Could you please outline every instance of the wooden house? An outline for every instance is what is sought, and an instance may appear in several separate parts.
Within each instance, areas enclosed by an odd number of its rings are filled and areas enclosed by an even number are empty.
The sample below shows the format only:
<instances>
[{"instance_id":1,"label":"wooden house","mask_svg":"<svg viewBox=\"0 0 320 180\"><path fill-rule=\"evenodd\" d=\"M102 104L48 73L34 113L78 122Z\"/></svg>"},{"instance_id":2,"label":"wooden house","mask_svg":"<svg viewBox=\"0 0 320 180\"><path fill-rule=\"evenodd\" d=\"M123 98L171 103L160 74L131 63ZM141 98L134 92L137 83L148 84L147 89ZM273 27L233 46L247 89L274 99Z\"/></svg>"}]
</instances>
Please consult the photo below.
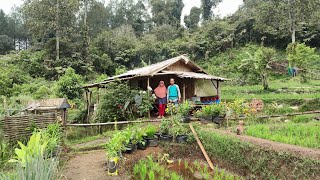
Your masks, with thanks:
<instances>
[{"instance_id":1,"label":"wooden house","mask_svg":"<svg viewBox=\"0 0 320 180\"><path fill-rule=\"evenodd\" d=\"M220 77L214 76L209 74L203 69L199 66L193 62L185 55L181 55L158 63L128 71L128 72L109 78L102 82L91 84L84 86L84 87L90 95L90 88L103 88L107 84L114 81L128 81L130 86L135 87L141 88L146 90L149 86L154 90L158 85L160 80L164 81L167 87L171 78L175 79L176 84L178 84L180 88L182 99L183 101L189 99L195 101L201 101L205 100L210 97L214 99L219 99L221 92L221 83L227 79ZM87 97L91 97L88 95L87 93Z\"/></svg>"}]
</instances>

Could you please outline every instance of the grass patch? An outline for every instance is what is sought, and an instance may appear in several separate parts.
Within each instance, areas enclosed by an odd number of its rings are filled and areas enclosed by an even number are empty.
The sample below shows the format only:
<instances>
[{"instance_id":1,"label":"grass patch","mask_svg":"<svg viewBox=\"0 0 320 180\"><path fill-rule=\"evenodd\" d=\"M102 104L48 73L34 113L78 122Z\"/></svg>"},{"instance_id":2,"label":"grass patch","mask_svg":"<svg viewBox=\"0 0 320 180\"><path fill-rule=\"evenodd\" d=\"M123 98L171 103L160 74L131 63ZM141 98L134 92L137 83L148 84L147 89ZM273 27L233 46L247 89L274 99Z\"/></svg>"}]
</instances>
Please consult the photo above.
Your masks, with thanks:
<instances>
[{"instance_id":1,"label":"grass patch","mask_svg":"<svg viewBox=\"0 0 320 180\"><path fill-rule=\"evenodd\" d=\"M197 129L198 133L209 155L213 158L219 159L234 165L238 168L248 172L248 178L255 179L316 179L320 178L320 161L316 160L306 159L300 156L299 156L285 152L280 152L259 147L248 142L240 141L239 139L212 131L201 130Z\"/></svg>"},{"instance_id":2,"label":"grass patch","mask_svg":"<svg viewBox=\"0 0 320 180\"><path fill-rule=\"evenodd\" d=\"M295 79L283 79L277 80L270 81L269 85L270 89L268 91L264 91L261 85L248 85L244 86L226 85L222 86L222 99L232 99L239 98L250 99L257 98L268 101L275 100L288 100L288 99L292 100L297 99L295 100L302 99L313 99L320 98L320 80L312 80L309 82L304 84Z\"/></svg>"},{"instance_id":3,"label":"grass patch","mask_svg":"<svg viewBox=\"0 0 320 180\"><path fill-rule=\"evenodd\" d=\"M312 148L320 148L320 123L316 123L304 124L301 123L297 124L291 123L287 123L289 124L277 125L260 125L262 124L253 125L246 127L246 129L245 133L248 135L256 137L270 140L289 144L302 146ZM299 120L303 119L303 117L301 118L300 116Z\"/></svg>"}]
</instances>

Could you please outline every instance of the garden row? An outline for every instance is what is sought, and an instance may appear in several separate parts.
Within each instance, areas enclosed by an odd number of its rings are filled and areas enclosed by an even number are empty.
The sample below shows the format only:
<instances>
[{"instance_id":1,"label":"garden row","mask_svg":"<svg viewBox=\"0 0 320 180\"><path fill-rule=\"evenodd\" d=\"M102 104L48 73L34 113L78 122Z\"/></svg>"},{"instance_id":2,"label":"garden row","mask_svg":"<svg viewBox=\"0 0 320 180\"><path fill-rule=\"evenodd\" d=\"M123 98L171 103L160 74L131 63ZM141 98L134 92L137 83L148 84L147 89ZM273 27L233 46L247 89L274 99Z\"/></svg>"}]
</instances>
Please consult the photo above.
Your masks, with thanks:
<instances>
[{"instance_id":1,"label":"garden row","mask_svg":"<svg viewBox=\"0 0 320 180\"><path fill-rule=\"evenodd\" d=\"M117 132L112 136L111 140L107 142L106 147L107 160L108 168L108 173L112 175L113 174L117 174L118 163L122 156L122 153L132 153L138 149L141 150L145 150L149 146L153 147L158 146L158 141L170 142L185 143L189 138L190 133L188 129L185 125L181 123L179 119L175 117L171 119L165 119L161 121L160 128L154 125L150 125L143 127L139 127L133 126Z\"/></svg>"},{"instance_id":2,"label":"garden row","mask_svg":"<svg viewBox=\"0 0 320 180\"><path fill-rule=\"evenodd\" d=\"M182 161L181 159L175 162L169 159L169 154L164 154L163 156L155 157L149 156L145 159L140 160L139 162L134 165L133 170L133 179L141 180L142 179L154 180L157 179L183 180L188 179L199 179L210 180L215 179L220 180L224 179L225 180L237 180L242 178L225 171L224 169L220 169L216 167L214 170L209 169L207 165L202 163L197 160L190 162L186 159Z\"/></svg>"},{"instance_id":3,"label":"garden row","mask_svg":"<svg viewBox=\"0 0 320 180\"><path fill-rule=\"evenodd\" d=\"M269 125L265 125L261 124L253 125L246 127L246 129L245 134L256 137L270 140L284 143L296 145L303 146L311 148L320 148L320 123L310 123L302 125L300 124L290 123L286 123L288 124Z\"/></svg>"},{"instance_id":4,"label":"garden row","mask_svg":"<svg viewBox=\"0 0 320 180\"><path fill-rule=\"evenodd\" d=\"M303 156L282 150L276 150L273 147L267 148L260 145L241 140L237 137L228 135L225 133L210 129L210 130L196 128L201 140L211 158L217 159L229 164L233 167L237 167L235 170L250 178L267 179L316 179L320 178L320 163L319 159L311 159L306 156Z\"/></svg>"}]
</instances>

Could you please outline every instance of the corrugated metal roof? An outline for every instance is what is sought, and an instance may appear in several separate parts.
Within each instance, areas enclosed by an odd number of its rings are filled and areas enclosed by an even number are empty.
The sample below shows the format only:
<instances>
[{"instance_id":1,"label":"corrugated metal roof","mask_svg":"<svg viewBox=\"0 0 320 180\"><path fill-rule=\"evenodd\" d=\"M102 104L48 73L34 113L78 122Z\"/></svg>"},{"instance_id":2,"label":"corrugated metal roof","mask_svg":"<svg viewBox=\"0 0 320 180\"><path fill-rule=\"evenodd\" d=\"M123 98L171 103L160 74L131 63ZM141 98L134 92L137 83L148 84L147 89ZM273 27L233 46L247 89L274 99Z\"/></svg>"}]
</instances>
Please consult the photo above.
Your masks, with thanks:
<instances>
[{"instance_id":1,"label":"corrugated metal roof","mask_svg":"<svg viewBox=\"0 0 320 180\"><path fill-rule=\"evenodd\" d=\"M149 76L155 74L160 71L173 64L181 60L182 60L186 63L191 62L189 58L184 55L180 55L180 56L175 57L164 61L147 66L128 71L125 73L115 76L111 77L106 80L108 80L125 77L132 76ZM201 68L197 66L196 66L192 63L191 65L200 69L201 71Z\"/></svg>"},{"instance_id":2,"label":"corrugated metal roof","mask_svg":"<svg viewBox=\"0 0 320 180\"><path fill-rule=\"evenodd\" d=\"M220 80L222 81L227 79L219 77L209 75L200 67L190 60L187 56L183 55L178 56L161 62L144 67L128 71L125 73L115 76L109 78L102 82L90 84L83 87L86 88L97 87L97 86L106 84L113 81L118 79L121 80L126 80L131 79L137 77L147 77L156 75L167 74L174 74L178 75L182 78L208 79ZM191 72L171 71L164 71L166 68L174 64L179 61L182 61L195 69L196 72Z\"/></svg>"},{"instance_id":3,"label":"corrugated metal roof","mask_svg":"<svg viewBox=\"0 0 320 180\"><path fill-rule=\"evenodd\" d=\"M201 79L218 80L225 81L223 80L227 80L227 79L220 77L210 75L202 73L188 72L171 71L163 71L164 73L173 74L174 74L181 78L186 78Z\"/></svg>"}]
</instances>

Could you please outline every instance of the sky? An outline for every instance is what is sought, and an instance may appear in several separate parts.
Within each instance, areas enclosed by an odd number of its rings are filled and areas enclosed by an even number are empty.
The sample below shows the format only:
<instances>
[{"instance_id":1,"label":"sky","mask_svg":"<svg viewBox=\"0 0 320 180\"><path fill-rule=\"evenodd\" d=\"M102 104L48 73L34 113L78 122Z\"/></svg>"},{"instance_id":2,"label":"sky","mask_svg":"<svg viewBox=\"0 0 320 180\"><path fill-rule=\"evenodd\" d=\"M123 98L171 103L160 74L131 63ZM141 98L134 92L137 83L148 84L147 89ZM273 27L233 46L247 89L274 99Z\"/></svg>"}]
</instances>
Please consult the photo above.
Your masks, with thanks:
<instances>
[{"instance_id":1,"label":"sky","mask_svg":"<svg viewBox=\"0 0 320 180\"><path fill-rule=\"evenodd\" d=\"M223 0L223 2L219 4L217 8L213 10L215 15L219 15L222 17L229 15L230 15L237 10L239 6L243 3L243 0ZM23 2L23 0L0 0L0 9L5 10L3 11L7 14L11 12L12 7L16 6L20 6ZM202 0L183 0L185 6L183 10L182 15L188 15L190 11L193 6L200 7L201 1ZM108 2L108 0L105 0L105 2Z\"/></svg>"}]
</instances>

